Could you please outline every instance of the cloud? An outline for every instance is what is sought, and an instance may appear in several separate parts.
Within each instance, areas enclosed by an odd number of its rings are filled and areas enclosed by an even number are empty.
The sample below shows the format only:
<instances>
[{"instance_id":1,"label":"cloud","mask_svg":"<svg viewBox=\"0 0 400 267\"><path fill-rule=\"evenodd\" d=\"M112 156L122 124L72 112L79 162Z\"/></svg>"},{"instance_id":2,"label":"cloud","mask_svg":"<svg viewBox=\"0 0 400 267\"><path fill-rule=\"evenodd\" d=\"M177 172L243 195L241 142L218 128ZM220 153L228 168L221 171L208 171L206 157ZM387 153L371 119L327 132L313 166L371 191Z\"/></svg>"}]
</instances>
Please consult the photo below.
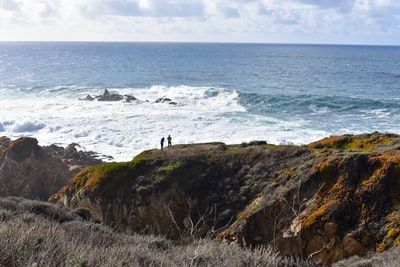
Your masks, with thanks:
<instances>
[{"instance_id":1,"label":"cloud","mask_svg":"<svg viewBox=\"0 0 400 267\"><path fill-rule=\"evenodd\" d=\"M355 0L333 0L335 1L329 0L298 0L294 2L296 2L308 5L314 6L321 9L335 9L343 11L347 11L351 10L355 3Z\"/></svg>"},{"instance_id":2,"label":"cloud","mask_svg":"<svg viewBox=\"0 0 400 267\"><path fill-rule=\"evenodd\" d=\"M375 43L379 39L392 43L400 42L397 37L400 33L400 1L394 0L267 0L84 0L0 0L0 39L77 40L116 40L205 41L209 40L279 42L322 42L341 41L345 43L352 42L368 42L368 38Z\"/></svg>"},{"instance_id":3,"label":"cloud","mask_svg":"<svg viewBox=\"0 0 400 267\"><path fill-rule=\"evenodd\" d=\"M129 0L107 0L109 1L91 0L90 5L86 5L86 8L81 8L83 14L88 14L90 18L94 14L105 16L107 15L118 16L145 17L184 17L199 16L203 15L203 6L202 2L190 1L176 1L166 0L162 1L148 0L139 0L135 1Z\"/></svg>"},{"instance_id":4,"label":"cloud","mask_svg":"<svg viewBox=\"0 0 400 267\"><path fill-rule=\"evenodd\" d=\"M6 10L17 11L18 9L18 4L13 0L4 0L0 1L0 7Z\"/></svg>"}]
</instances>

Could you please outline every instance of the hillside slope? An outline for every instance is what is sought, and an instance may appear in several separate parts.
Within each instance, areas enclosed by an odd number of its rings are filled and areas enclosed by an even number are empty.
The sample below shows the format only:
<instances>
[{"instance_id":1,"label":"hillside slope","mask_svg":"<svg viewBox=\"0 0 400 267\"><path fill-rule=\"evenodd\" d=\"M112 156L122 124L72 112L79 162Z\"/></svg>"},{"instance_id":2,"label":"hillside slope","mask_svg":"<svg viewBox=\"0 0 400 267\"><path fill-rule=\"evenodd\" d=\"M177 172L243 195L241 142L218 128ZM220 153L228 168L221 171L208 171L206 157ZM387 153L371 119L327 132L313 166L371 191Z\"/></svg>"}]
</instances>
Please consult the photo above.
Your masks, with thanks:
<instances>
[{"instance_id":1,"label":"hillside slope","mask_svg":"<svg viewBox=\"0 0 400 267\"><path fill-rule=\"evenodd\" d=\"M84 169L73 178L70 183L50 199L55 202L71 207L83 207L89 209L94 217L120 231L127 233L136 232L163 235L176 240L184 241L206 236L250 246L268 244L285 255L317 258L327 265L354 254L362 256L369 251L382 251L400 244L400 159L400 135L373 133L371 134L337 136L324 139L306 146L275 146L257 142L239 145L227 145L220 143L185 145L178 145L167 149L145 151L129 162L105 163Z\"/></svg>"}]
</instances>

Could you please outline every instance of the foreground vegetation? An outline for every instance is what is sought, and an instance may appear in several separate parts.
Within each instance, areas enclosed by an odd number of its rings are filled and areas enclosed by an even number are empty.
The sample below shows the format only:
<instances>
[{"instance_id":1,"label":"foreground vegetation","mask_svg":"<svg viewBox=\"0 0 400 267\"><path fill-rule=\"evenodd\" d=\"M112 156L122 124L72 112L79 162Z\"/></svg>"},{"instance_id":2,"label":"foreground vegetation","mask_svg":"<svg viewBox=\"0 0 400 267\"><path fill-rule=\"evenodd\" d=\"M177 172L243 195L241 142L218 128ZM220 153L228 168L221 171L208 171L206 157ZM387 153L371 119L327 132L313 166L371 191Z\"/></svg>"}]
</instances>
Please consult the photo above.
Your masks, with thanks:
<instances>
[{"instance_id":1,"label":"foreground vegetation","mask_svg":"<svg viewBox=\"0 0 400 267\"><path fill-rule=\"evenodd\" d=\"M160 237L152 236L119 234L106 227L92 221L84 210L67 210L46 202L41 202L17 198L0 198L0 266L132 266L308 266L312 263L303 262L299 260L282 258L267 248L254 250L244 249L236 245L230 245L210 240L198 240L190 244L181 245Z\"/></svg>"},{"instance_id":2,"label":"foreground vegetation","mask_svg":"<svg viewBox=\"0 0 400 267\"><path fill-rule=\"evenodd\" d=\"M319 266L317 263L295 259L284 258L275 253L269 248L245 249L235 244L227 244L205 239L197 240L189 244L178 244L161 237L140 235L136 234L132 235L119 234L108 228L93 221L85 210L69 210L49 203L17 198L0 198L0 266L135 266ZM334 266L397 266L400 250L396 249L383 253L371 255L365 258L354 257L337 263Z\"/></svg>"}]
</instances>

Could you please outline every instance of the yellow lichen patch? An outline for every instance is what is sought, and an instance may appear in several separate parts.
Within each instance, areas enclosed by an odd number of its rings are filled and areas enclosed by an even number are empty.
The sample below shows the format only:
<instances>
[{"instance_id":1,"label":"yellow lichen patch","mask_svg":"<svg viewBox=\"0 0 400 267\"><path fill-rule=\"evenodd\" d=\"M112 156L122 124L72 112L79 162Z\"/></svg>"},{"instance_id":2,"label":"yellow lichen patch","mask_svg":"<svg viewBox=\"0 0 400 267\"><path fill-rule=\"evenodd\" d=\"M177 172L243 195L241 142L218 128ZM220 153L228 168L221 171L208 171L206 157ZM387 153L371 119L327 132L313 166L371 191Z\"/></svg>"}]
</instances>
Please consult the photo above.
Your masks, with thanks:
<instances>
[{"instance_id":1,"label":"yellow lichen patch","mask_svg":"<svg viewBox=\"0 0 400 267\"><path fill-rule=\"evenodd\" d=\"M386 218L388 222L385 226L386 235L382 241L376 246L376 250L379 252L383 251L391 247L392 247L400 245L400 212L398 211L392 211Z\"/></svg>"},{"instance_id":2,"label":"yellow lichen patch","mask_svg":"<svg viewBox=\"0 0 400 267\"><path fill-rule=\"evenodd\" d=\"M327 219L326 214L326 212L329 206L333 204L331 203L325 203L318 207L315 211L310 213L302 220L301 227L302 229L306 229L318 222L324 223L323 222Z\"/></svg>"},{"instance_id":3,"label":"yellow lichen patch","mask_svg":"<svg viewBox=\"0 0 400 267\"><path fill-rule=\"evenodd\" d=\"M322 147L333 148L334 144L338 141L343 139L343 136L329 136L331 137L327 137L315 142L313 142L309 144L308 145L309 148L320 148Z\"/></svg>"},{"instance_id":4,"label":"yellow lichen patch","mask_svg":"<svg viewBox=\"0 0 400 267\"><path fill-rule=\"evenodd\" d=\"M330 211L338 207L346 198L347 190L343 187L343 183L339 182L345 178L340 176L335 184L326 192L321 192L317 195L316 200L314 203L314 207L311 208L311 212L306 216L302 219L302 228L305 229L310 227L316 223L320 223L322 224L326 221L330 219Z\"/></svg>"},{"instance_id":5,"label":"yellow lichen patch","mask_svg":"<svg viewBox=\"0 0 400 267\"><path fill-rule=\"evenodd\" d=\"M370 134L354 135L333 136L322 139L316 142L310 143L307 147L316 149L321 148L343 149L347 150L354 150L371 151L377 147L383 145L388 144L396 140L399 140L399 136L395 135L385 134L375 132Z\"/></svg>"},{"instance_id":6,"label":"yellow lichen patch","mask_svg":"<svg viewBox=\"0 0 400 267\"><path fill-rule=\"evenodd\" d=\"M324 159L314 165L310 168L310 172L318 171L319 172L322 174L331 175L337 172L335 171L337 170L335 162L329 159Z\"/></svg>"},{"instance_id":7,"label":"yellow lichen patch","mask_svg":"<svg viewBox=\"0 0 400 267\"><path fill-rule=\"evenodd\" d=\"M261 202L262 196L258 197L249 205L248 205L244 211L238 213L237 218L238 219L242 219L246 220L247 218L255 213L259 210L261 209Z\"/></svg>"},{"instance_id":8,"label":"yellow lichen patch","mask_svg":"<svg viewBox=\"0 0 400 267\"><path fill-rule=\"evenodd\" d=\"M361 186L366 189L371 190L376 187L377 183L377 181L383 174L387 172L388 171L382 168L377 168L368 178L363 180L362 179Z\"/></svg>"}]
</instances>

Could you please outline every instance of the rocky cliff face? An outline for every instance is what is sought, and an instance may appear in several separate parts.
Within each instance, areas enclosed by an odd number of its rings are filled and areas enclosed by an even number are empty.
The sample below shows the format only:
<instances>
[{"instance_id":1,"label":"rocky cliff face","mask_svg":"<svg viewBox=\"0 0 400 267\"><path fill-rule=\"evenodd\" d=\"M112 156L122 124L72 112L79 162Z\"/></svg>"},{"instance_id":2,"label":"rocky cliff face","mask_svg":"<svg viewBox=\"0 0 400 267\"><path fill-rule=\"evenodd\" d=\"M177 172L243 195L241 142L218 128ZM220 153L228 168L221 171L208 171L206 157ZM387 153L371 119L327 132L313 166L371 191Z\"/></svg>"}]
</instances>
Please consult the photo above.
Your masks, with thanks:
<instances>
[{"instance_id":1,"label":"rocky cliff face","mask_svg":"<svg viewBox=\"0 0 400 267\"><path fill-rule=\"evenodd\" d=\"M162 150L145 151L130 162L116 163L105 163L84 169L73 178L69 184L50 199L55 202L62 203L67 206L88 208L97 219L124 232L138 232L164 235L170 238L183 241L197 236L209 236L222 240L253 246L269 244L285 255L308 257L316 257L327 265L351 255L363 255L369 250L382 251L400 243L400 135L374 133L354 136L350 135L327 138L306 146L279 146L257 143L228 146L220 143L175 146Z\"/></svg>"},{"instance_id":2,"label":"rocky cliff face","mask_svg":"<svg viewBox=\"0 0 400 267\"><path fill-rule=\"evenodd\" d=\"M68 183L71 178L85 166L91 163L98 163L102 162L95 159L89 161L88 157L82 157L82 160L76 157L79 153L74 146L70 146L65 149L56 146L44 147L40 147L37 140L33 138L21 138L16 140L12 140L6 137L0 137L0 196L17 196L35 199L47 200L51 195L60 190L61 187Z\"/></svg>"}]
</instances>

